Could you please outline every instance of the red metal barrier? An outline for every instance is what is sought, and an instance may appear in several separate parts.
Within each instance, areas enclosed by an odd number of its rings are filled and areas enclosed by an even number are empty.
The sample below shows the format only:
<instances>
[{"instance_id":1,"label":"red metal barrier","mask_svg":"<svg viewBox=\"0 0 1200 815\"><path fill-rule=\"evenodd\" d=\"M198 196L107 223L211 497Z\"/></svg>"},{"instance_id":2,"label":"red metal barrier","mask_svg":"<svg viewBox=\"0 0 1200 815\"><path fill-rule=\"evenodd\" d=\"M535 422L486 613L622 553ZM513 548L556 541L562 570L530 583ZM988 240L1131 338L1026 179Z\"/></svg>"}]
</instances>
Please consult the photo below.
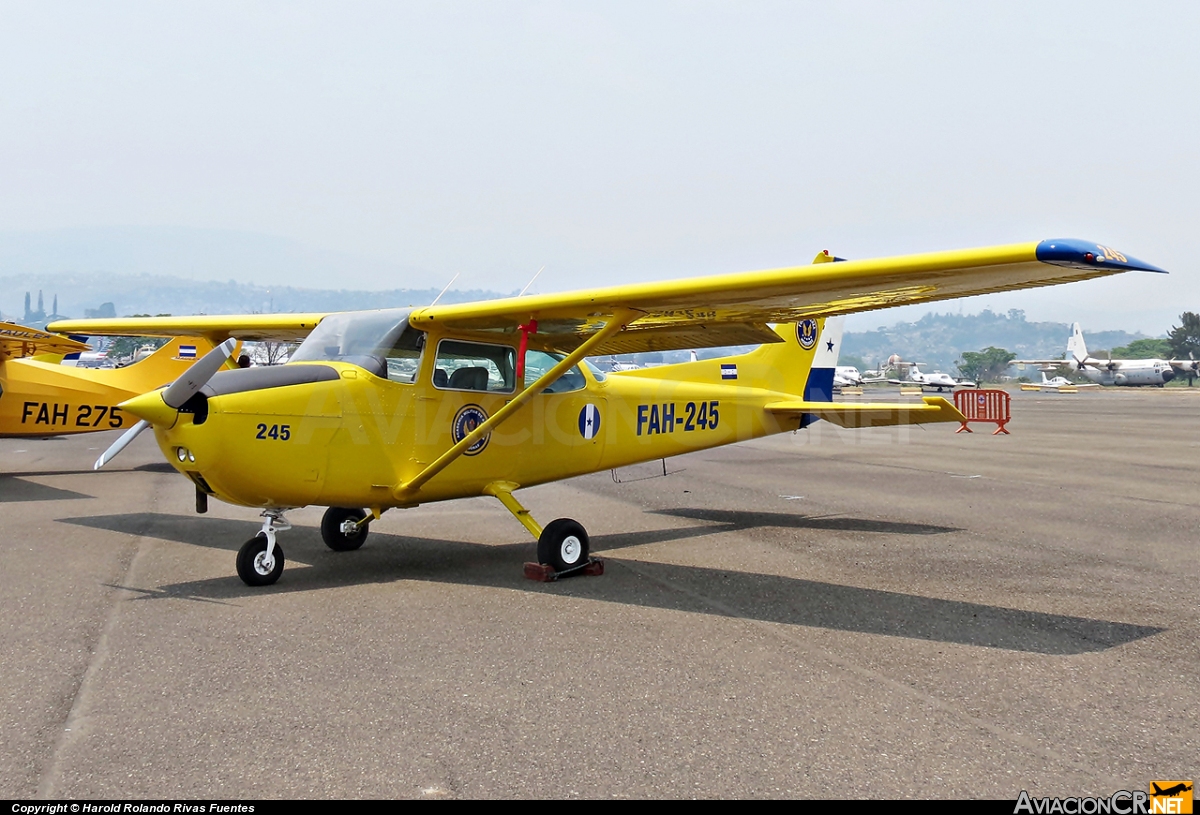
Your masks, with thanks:
<instances>
[{"instance_id":1,"label":"red metal barrier","mask_svg":"<svg viewBox=\"0 0 1200 815\"><path fill-rule=\"evenodd\" d=\"M993 435L1001 433L1010 434L1005 425L1011 418L1011 395L1002 389L961 389L954 392L954 405L967 418L956 432L972 432L968 426L968 422L994 423L998 425Z\"/></svg>"}]
</instances>

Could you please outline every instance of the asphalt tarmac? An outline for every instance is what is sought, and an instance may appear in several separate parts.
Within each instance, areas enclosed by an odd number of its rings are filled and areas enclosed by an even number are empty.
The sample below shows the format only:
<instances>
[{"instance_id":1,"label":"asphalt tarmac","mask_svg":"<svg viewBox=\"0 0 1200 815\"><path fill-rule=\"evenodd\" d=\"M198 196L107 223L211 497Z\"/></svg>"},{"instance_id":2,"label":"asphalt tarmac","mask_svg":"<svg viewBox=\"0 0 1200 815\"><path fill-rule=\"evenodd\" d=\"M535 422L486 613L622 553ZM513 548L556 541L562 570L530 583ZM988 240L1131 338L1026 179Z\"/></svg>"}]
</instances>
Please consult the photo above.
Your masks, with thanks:
<instances>
[{"instance_id":1,"label":"asphalt tarmac","mask_svg":"<svg viewBox=\"0 0 1200 815\"><path fill-rule=\"evenodd\" d=\"M40 441L0 440L0 649L0 796L12 798L288 799L293 798L1015 798L1023 788L1033 795L1099 795L1200 775L1200 592L1200 390L1013 395L1012 436L954 434L955 426L845 431L829 426L668 460L642 466L522 491L522 500L542 523L564 515L584 523L607 573L541 584L522 577L522 563L536 556L527 532L492 498L477 498L386 514L360 551L335 554L319 540L320 508L296 511L281 542L289 562L278 585L249 589L234 574L235 551L259 529L255 512L214 503L208 515L194 515L192 485L169 469L147 433L102 473L89 466L116 433Z\"/></svg>"}]
</instances>

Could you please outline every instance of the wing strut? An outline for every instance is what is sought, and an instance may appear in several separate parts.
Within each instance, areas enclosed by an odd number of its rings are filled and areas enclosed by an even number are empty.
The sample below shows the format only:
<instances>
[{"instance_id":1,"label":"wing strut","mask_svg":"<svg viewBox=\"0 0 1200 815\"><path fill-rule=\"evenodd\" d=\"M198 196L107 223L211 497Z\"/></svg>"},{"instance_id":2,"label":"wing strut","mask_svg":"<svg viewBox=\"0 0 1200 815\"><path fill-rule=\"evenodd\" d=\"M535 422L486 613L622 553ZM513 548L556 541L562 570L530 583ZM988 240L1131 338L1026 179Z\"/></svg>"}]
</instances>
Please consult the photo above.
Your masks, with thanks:
<instances>
[{"instance_id":1,"label":"wing strut","mask_svg":"<svg viewBox=\"0 0 1200 815\"><path fill-rule=\"evenodd\" d=\"M410 500L419 488L460 456L477 441L512 416L518 410L579 362L597 347L636 319L635 312L623 309L617 311L603 328L586 339L583 343L525 389L498 411L411 479L395 488L394 495L400 501Z\"/></svg>"}]
</instances>

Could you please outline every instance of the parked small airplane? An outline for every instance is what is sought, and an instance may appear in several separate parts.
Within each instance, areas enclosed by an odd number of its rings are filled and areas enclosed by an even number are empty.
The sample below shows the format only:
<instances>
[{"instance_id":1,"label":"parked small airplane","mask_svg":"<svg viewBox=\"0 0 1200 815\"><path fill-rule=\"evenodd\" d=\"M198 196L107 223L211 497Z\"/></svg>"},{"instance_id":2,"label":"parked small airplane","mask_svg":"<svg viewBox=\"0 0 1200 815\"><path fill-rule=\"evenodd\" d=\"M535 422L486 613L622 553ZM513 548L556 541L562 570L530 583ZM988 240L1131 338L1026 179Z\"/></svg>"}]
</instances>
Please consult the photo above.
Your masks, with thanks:
<instances>
[{"instance_id":1,"label":"parked small airplane","mask_svg":"<svg viewBox=\"0 0 1200 815\"><path fill-rule=\"evenodd\" d=\"M840 387L860 386L865 383L863 377L855 366L836 366L834 376L834 383Z\"/></svg>"},{"instance_id":2,"label":"parked small airplane","mask_svg":"<svg viewBox=\"0 0 1200 815\"><path fill-rule=\"evenodd\" d=\"M1041 383L1022 384L1022 390L1079 390L1100 388L1097 383L1075 383L1063 376L1056 376L1052 378L1047 378L1047 369L1043 368L1041 372Z\"/></svg>"},{"instance_id":3,"label":"parked small airplane","mask_svg":"<svg viewBox=\"0 0 1200 815\"><path fill-rule=\"evenodd\" d=\"M70 353L64 356L60 364L71 367L91 368L106 367L116 367L108 360L107 351L86 351Z\"/></svg>"},{"instance_id":4,"label":"parked small airplane","mask_svg":"<svg viewBox=\"0 0 1200 815\"><path fill-rule=\"evenodd\" d=\"M952 390L957 387L968 388L975 388L977 383L963 379L955 379L949 375L938 371L928 374L921 371L919 366L925 363L907 362L901 362L896 363L899 368L908 368L908 374L906 378L888 380L889 384L906 385L916 385L922 388L935 388L939 393L948 390Z\"/></svg>"},{"instance_id":5,"label":"parked small airplane","mask_svg":"<svg viewBox=\"0 0 1200 815\"><path fill-rule=\"evenodd\" d=\"M96 369L63 364L64 357L89 352L89 346L75 339L10 323L0 323L0 437L42 437L125 428L136 422L118 406L122 402L175 380L193 364L199 355L214 347L204 338L172 340L145 360L120 369Z\"/></svg>"},{"instance_id":6,"label":"parked small airplane","mask_svg":"<svg viewBox=\"0 0 1200 815\"><path fill-rule=\"evenodd\" d=\"M1104 386L1163 386L1176 377L1172 361L1157 359L1124 360L1108 358L1103 360L1092 357L1088 354L1079 323L1072 324L1072 335L1068 338L1066 360L1016 360L1013 364L1049 366L1067 364L1094 383Z\"/></svg>"},{"instance_id":7,"label":"parked small airplane","mask_svg":"<svg viewBox=\"0 0 1200 815\"><path fill-rule=\"evenodd\" d=\"M942 396L895 404L832 402L832 381L840 337L832 317L873 309L1075 281L1132 270L1163 271L1094 243L1053 239L1037 243L844 262L822 252L815 265L460 304L328 314L171 317L61 321L51 328L84 335L117 334L203 337L219 345L168 387L130 399L120 408L142 419L97 461L99 467L149 424L169 462L196 485L198 512L211 495L235 505L263 508L263 530L240 548L237 573L249 586L275 583L285 563L275 535L286 528L285 509L314 504L328 507L321 526L324 543L338 552L361 547L371 521L390 509L469 496L494 495L537 540L538 560L561 575L590 564L588 534L578 522L564 517L541 527L513 494L524 487L798 429L822 418L847 428L964 420L961 413ZM584 363L589 356L753 344L762 344L748 354L604 375ZM303 340L285 366L220 371L237 339Z\"/></svg>"}]
</instances>

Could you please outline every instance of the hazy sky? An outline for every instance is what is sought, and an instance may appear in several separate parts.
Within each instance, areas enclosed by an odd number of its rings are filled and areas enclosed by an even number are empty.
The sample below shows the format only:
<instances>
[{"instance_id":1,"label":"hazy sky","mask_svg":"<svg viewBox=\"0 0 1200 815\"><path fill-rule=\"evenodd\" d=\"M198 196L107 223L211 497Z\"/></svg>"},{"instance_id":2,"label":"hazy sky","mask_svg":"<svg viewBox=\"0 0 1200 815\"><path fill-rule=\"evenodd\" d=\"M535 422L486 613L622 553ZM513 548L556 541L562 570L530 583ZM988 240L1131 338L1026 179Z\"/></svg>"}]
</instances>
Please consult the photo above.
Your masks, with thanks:
<instances>
[{"instance_id":1,"label":"hazy sky","mask_svg":"<svg viewBox=\"0 0 1200 815\"><path fill-rule=\"evenodd\" d=\"M1173 271L1169 278L1138 275L966 302L965 309L1023 307L1031 317L1161 333L1183 309L1200 311L1200 260L1185 247L1197 230L1200 138L1200 6L1193 3L986 3L552 2L23 3L5 0L0 12L0 231L115 226L172 226L263 233L418 271L408 281L385 277L374 264L327 285L372 288L439 284L460 271L459 288L518 289L544 264L537 291L807 263L819 249L863 257L1060 237L1096 239ZM893 311L864 317L868 328L901 316Z\"/></svg>"}]
</instances>

